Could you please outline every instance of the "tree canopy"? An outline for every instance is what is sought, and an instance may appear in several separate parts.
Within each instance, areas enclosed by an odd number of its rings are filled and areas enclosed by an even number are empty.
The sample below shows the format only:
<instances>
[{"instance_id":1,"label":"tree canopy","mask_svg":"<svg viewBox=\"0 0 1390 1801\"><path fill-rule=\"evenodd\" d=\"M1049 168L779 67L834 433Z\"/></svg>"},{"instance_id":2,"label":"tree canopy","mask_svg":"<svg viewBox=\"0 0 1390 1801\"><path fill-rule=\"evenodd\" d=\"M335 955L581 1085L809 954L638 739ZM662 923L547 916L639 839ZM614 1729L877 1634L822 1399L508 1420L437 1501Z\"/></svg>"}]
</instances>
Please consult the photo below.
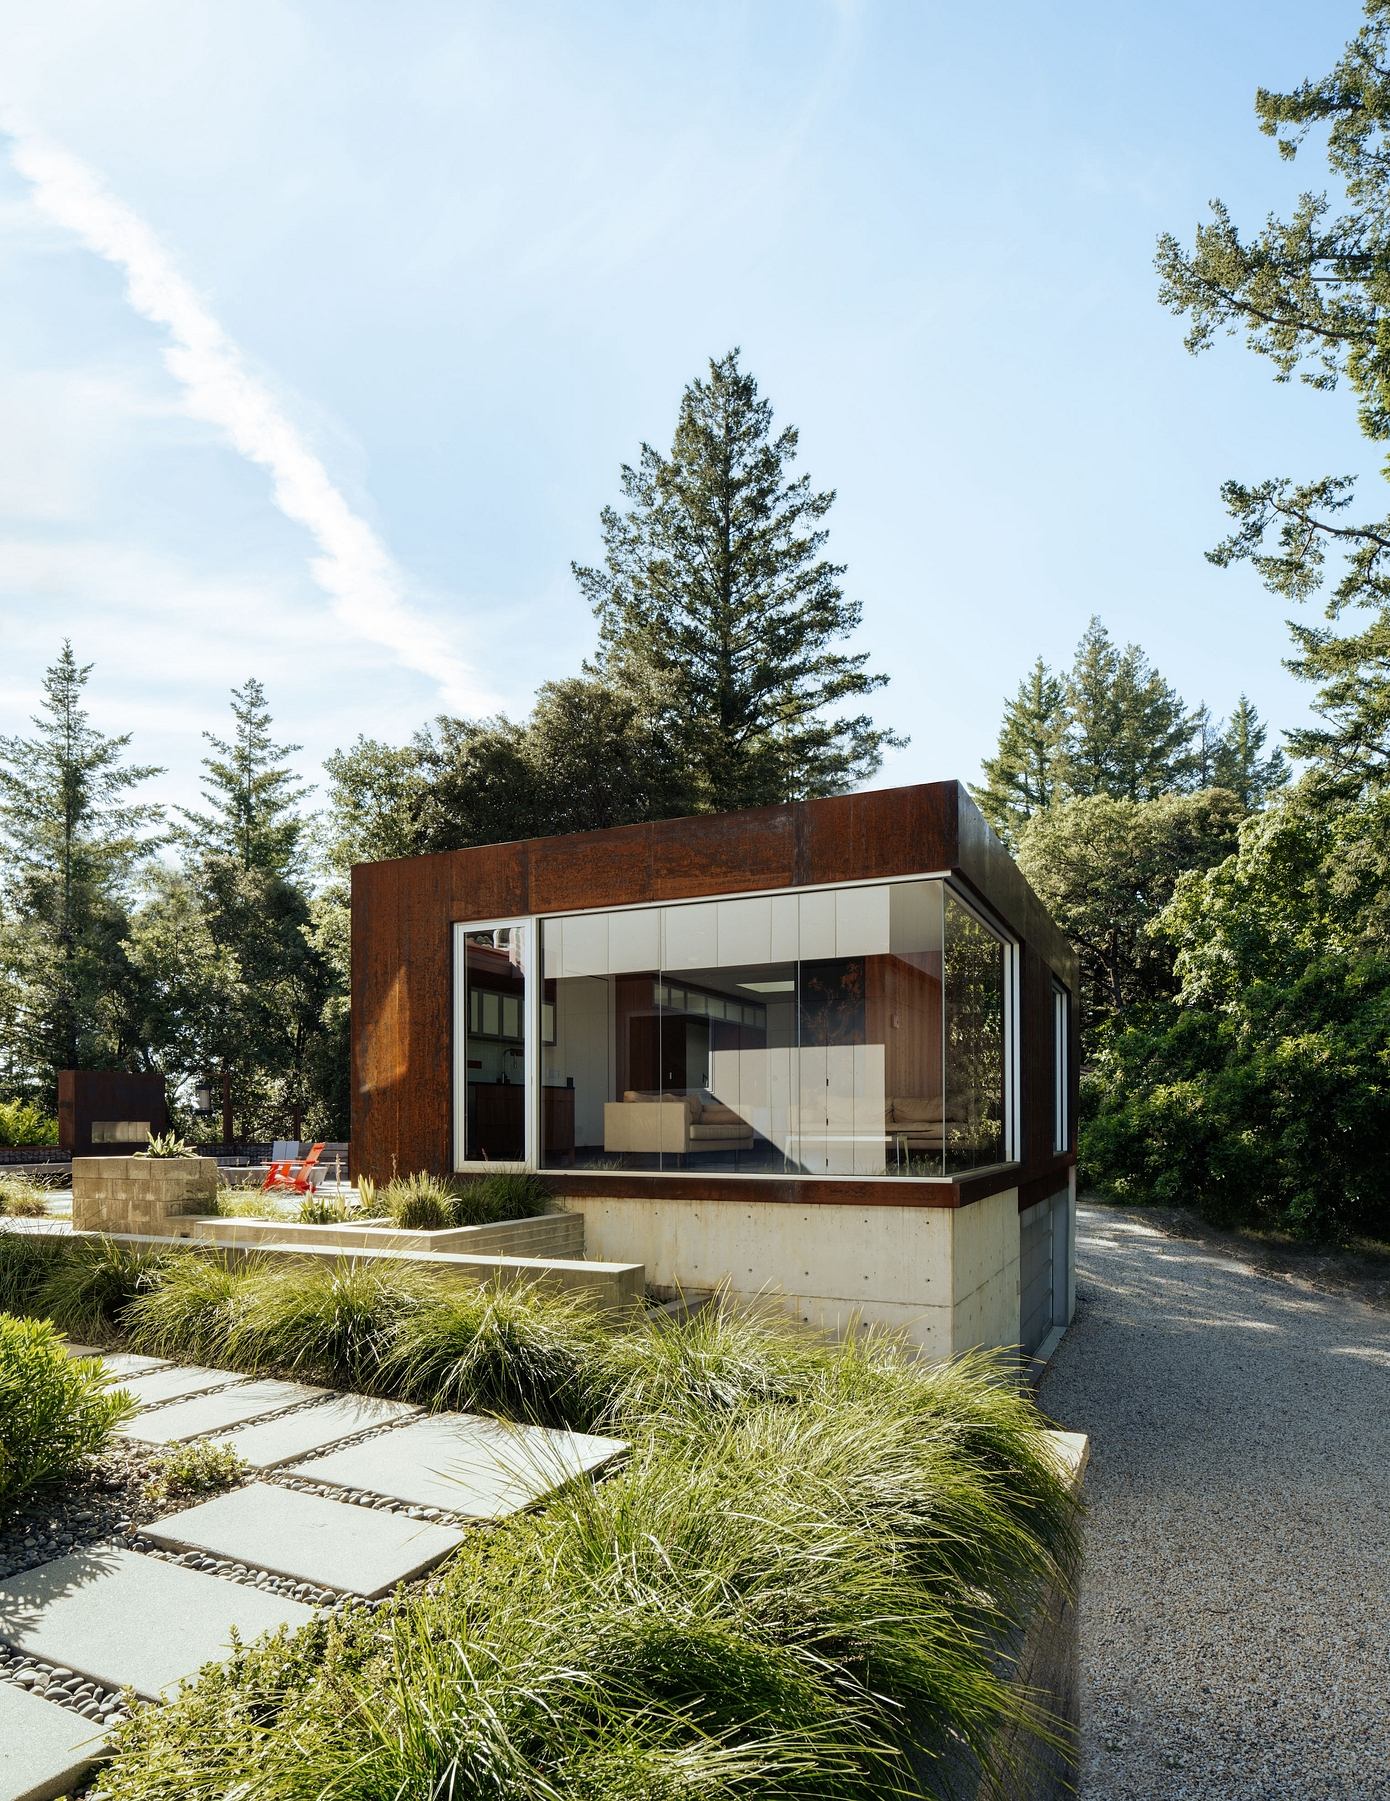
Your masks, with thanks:
<instances>
[{"instance_id":1,"label":"tree canopy","mask_svg":"<svg viewBox=\"0 0 1390 1801\"><path fill-rule=\"evenodd\" d=\"M1324 191L1302 191L1284 216L1274 214L1246 235L1219 199L1187 250L1172 233L1160 237L1156 261L1162 303L1188 321L1187 347L1201 353L1222 333L1238 335L1272 366L1276 381L1300 380L1321 391L1350 386L1362 434L1379 444L1390 436L1390 0L1367 0L1364 25L1330 72L1281 93L1260 87L1254 104L1260 128L1292 163L1315 133L1322 141L1328 171L1343 189L1339 205ZM1289 733L1289 749L1347 792L1390 781L1390 517L1377 508L1353 518L1357 482L1349 475L1337 473L1310 477L1275 475L1228 481L1221 490L1235 528L1209 555L1219 566L1249 560L1273 593L1300 602L1327 588L1326 617L1340 623L1350 608L1369 615L1359 628L1294 624L1293 670L1319 687L1315 707L1321 723Z\"/></svg>"},{"instance_id":2,"label":"tree canopy","mask_svg":"<svg viewBox=\"0 0 1390 1801\"><path fill-rule=\"evenodd\" d=\"M862 606L843 592L844 567L823 556L833 491L813 489L808 475L792 476L799 435L790 425L773 434L773 410L733 350L685 388L669 456L644 442L637 465L621 469L626 510L608 507L600 515L605 555L602 567L574 566L576 578L599 623L599 649L593 670L623 692L642 698L691 784L692 804L702 810L734 808L839 792L870 776L895 738L863 712L841 711L881 687L888 677L866 670L867 655L841 648L860 623Z\"/></svg>"}]
</instances>

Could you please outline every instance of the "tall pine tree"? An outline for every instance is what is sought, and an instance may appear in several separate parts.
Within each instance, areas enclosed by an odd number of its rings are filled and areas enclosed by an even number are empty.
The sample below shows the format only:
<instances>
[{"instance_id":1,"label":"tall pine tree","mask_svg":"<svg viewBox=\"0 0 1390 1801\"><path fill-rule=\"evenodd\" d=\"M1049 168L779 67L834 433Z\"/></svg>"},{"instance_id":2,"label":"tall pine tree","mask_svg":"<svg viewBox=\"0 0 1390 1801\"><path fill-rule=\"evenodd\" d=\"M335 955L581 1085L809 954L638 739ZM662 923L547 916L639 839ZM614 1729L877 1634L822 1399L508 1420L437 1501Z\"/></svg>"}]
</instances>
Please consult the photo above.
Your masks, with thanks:
<instances>
[{"instance_id":1,"label":"tall pine tree","mask_svg":"<svg viewBox=\"0 0 1390 1801\"><path fill-rule=\"evenodd\" d=\"M1074 796L1102 794L1121 799L1142 800L1190 787L1197 768L1192 742L1199 720L1188 713L1178 693L1153 669L1139 646L1116 647L1099 618L1093 616L1080 642L1068 684L1068 722L1063 743L1062 772L1067 791Z\"/></svg>"},{"instance_id":2,"label":"tall pine tree","mask_svg":"<svg viewBox=\"0 0 1390 1801\"><path fill-rule=\"evenodd\" d=\"M1242 692L1234 711L1220 733L1213 761L1210 785L1222 787L1234 793L1247 811L1259 811L1289 780L1289 765L1281 749L1277 748L1267 756L1261 755L1268 733L1255 707Z\"/></svg>"},{"instance_id":3,"label":"tall pine tree","mask_svg":"<svg viewBox=\"0 0 1390 1801\"><path fill-rule=\"evenodd\" d=\"M184 853L184 883L197 897L220 957L215 972L223 1004L204 1010L209 1035L201 1042L200 1061L230 1079L234 1127L244 1136L282 1132L287 1119L298 1137L310 1099L310 1073L333 985L333 973L315 943L308 879L301 865L304 821L299 807L307 792L286 760L299 747L274 742L271 716L262 684L253 677L232 692L233 731L227 741L206 732L211 754L203 759L205 809L184 810L178 837ZM188 904L187 896L165 891L161 904L173 918Z\"/></svg>"},{"instance_id":4,"label":"tall pine tree","mask_svg":"<svg viewBox=\"0 0 1390 1801\"><path fill-rule=\"evenodd\" d=\"M637 467L621 470L627 510L605 508L601 516L605 553L603 569L575 566L576 577L600 624L597 673L642 700L689 784L689 804L700 809L735 808L842 791L873 773L894 737L864 713L840 710L865 698L888 679L866 671L867 656L839 648L860 623L861 607L840 586L844 569L822 556L833 491L814 491L807 476L792 477L799 436L792 426L773 434L773 413L733 350L685 389L670 456L644 443Z\"/></svg>"},{"instance_id":5,"label":"tall pine tree","mask_svg":"<svg viewBox=\"0 0 1390 1801\"><path fill-rule=\"evenodd\" d=\"M78 664L68 641L44 676L42 709L33 719L34 736L0 736L0 866L7 896L0 933L10 1066L50 1100L57 1070L140 1060L126 1028L132 975L123 948L134 874L149 848L158 810L131 798L131 791L162 771L124 761L131 735L107 736L94 727L82 698L93 666Z\"/></svg>"},{"instance_id":6,"label":"tall pine tree","mask_svg":"<svg viewBox=\"0 0 1390 1801\"><path fill-rule=\"evenodd\" d=\"M1058 796L1062 739L1067 722L1067 691L1065 682L1039 657L1011 700L1007 702L995 754L982 765L984 781L970 790L985 817L1007 842L1011 842L1022 825L1036 813L1049 807Z\"/></svg>"}]
</instances>

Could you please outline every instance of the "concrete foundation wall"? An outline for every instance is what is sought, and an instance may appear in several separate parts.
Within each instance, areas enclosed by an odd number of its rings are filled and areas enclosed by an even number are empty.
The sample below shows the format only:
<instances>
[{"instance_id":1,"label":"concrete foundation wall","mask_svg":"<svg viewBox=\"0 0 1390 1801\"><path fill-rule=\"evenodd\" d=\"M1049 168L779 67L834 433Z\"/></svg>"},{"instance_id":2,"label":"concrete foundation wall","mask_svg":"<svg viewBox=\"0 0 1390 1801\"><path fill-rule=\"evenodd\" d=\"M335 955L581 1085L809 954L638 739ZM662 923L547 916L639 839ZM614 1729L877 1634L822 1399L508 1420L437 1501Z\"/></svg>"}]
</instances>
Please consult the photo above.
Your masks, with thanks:
<instances>
[{"instance_id":1,"label":"concrete foundation wall","mask_svg":"<svg viewBox=\"0 0 1390 1801\"><path fill-rule=\"evenodd\" d=\"M564 1197L564 1207L583 1216L586 1246L593 1256L641 1260L653 1287L694 1292L726 1285L741 1298L774 1297L795 1316L821 1329L843 1334L855 1319L903 1330L929 1356L944 1356L978 1345L1012 1346L1018 1339L1018 1212L1015 1188L962 1208L814 1205L754 1200L731 1202L684 1198Z\"/></svg>"}]
</instances>

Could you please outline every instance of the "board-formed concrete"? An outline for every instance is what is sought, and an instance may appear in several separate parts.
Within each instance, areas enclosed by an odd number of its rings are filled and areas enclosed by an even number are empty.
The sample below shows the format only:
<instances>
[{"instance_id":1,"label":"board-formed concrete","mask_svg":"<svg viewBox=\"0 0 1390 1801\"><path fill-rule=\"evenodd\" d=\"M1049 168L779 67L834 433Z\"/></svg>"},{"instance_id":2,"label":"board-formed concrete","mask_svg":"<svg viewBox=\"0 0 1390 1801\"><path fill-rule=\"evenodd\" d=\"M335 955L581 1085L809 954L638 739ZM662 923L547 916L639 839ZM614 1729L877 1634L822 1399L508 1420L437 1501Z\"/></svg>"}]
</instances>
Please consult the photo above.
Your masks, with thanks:
<instances>
[{"instance_id":1,"label":"board-formed concrete","mask_svg":"<svg viewBox=\"0 0 1390 1801\"><path fill-rule=\"evenodd\" d=\"M0 1683L0 1801L45 1801L67 1794L101 1754L106 1735L100 1727L76 1712L31 1695L25 1689L10 1683Z\"/></svg>"},{"instance_id":2,"label":"board-formed concrete","mask_svg":"<svg viewBox=\"0 0 1390 1801\"><path fill-rule=\"evenodd\" d=\"M218 1435L218 1442L230 1446L251 1468L266 1469L292 1462L372 1428L417 1416L420 1410L410 1404L351 1394L346 1394L288 1417L249 1424L232 1433Z\"/></svg>"},{"instance_id":3,"label":"board-formed concrete","mask_svg":"<svg viewBox=\"0 0 1390 1801\"><path fill-rule=\"evenodd\" d=\"M208 1662L228 1655L233 1628L245 1643L282 1624L294 1630L311 1622L314 1610L298 1602L245 1585L168 1563L107 1541L0 1581L0 1639L35 1657L116 1688L130 1686L143 1698L154 1699Z\"/></svg>"},{"instance_id":4,"label":"board-formed concrete","mask_svg":"<svg viewBox=\"0 0 1390 1801\"><path fill-rule=\"evenodd\" d=\"M498 1519L531 1505L573 1477L601 1468L628 1448L619 1440L535 1427L509 1425L469 1415L439 1415L420 1420L372 1440L293 1465L289 1473L311 1480L365 1490L411 1504L442 1509L469 1518Z\"/></svg>"},{"instance_id":5,"label":"board-formed concrete","mask_svg":"<svg viewBox=\"0 0 1390 1801\"><path fill-rule=\"evenodd\" d=\"M154 1369L119 1380L119 1386L127 1391L143 1406L149 1406L232 1385L242 1379L229 1372L186 1365L175 1365Z\"/></svg>"},{"instance_id":6,"label":"board-formed concrete","mask_svg":"<svg viewBox=\"0 0 1390 1801\"><path fill-rule=\"evenodd\" d=\"M269 1379L241 1383L214 1393L200 1394L170 1403L151 1412L139 1414L120 1428L122 1435L143 1442L168 1444L205 1436L330 1394L328 1389L291 1382Z\"/></svg>"},{"instance_id":7,"label":"board-formed concrete","mask_svg":"<svg viewBox=\"0 0 1390 1801\"><path fill-rule=\"evenodd\" d=\"M143 1528L146 1535L158 1543L199 1550L322 1587L373 1598L433 1566L464 1539L462 1531L412 1519L406 1514L373 1510L264 1483L255 1483L182 1511Z\"/></svg>"}]
</instances>

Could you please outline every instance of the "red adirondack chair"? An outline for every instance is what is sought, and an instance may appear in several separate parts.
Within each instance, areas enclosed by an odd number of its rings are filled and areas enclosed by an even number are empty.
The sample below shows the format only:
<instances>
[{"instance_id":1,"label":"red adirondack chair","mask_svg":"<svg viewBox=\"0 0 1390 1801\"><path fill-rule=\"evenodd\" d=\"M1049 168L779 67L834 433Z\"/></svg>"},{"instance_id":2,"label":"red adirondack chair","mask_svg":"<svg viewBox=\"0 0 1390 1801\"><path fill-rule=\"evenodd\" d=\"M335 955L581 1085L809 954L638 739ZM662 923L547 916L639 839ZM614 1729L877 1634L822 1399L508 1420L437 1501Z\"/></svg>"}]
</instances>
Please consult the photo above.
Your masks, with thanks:
<instances>
[{"instance_id":1,"label":"red adirondack chair","mask_svg":"<svg viewBox=\"0 0 1390 1801\"><path fill-rule=\"evenodd\" d=\"M325 1143L321 1142L313 1145L307 1157L300 1159L287 1159L271 1163L261 1190L286 1189L302 1194L307 1193L311 1185L309 1178L311 1171L316 1167L325 1148Z\"/></svg>"}]
</instances>

